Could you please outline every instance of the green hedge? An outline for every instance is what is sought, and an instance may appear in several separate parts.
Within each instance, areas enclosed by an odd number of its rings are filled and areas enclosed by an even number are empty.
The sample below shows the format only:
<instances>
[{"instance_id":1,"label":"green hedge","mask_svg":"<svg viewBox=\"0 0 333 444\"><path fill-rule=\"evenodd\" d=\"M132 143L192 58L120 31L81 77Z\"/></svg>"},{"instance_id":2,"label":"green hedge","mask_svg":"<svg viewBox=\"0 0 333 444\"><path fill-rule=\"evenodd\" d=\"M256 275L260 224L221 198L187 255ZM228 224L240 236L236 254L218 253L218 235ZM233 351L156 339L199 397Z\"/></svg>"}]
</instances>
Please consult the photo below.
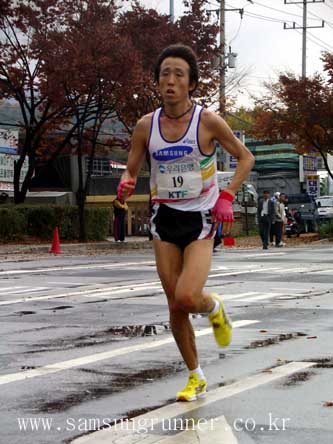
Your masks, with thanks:
<instances>
[{"instance_id":1,"label":"green hedge","mask_svg":"<svg viewBox=\"0 0 333 444\"><path fill-rule=\"evenodd\" d=\"M75 240L79 239L79 225L78 206L44 205L7 205L0 207L0 240L10 240L21 239L27 235L45 240L52 239L54 227L58 225L59 231L60 239L69 240ZM111 212L109 208L95 208L87 207L85 210L86 240L103 240L108 236L109 232Z\"/></svg>"},{"instance_id":2,"label":"green hedge","mask_svg":"<svg viewBox=\"0 0 333 444\"><path fill-rule=\"evenodd\" d=\"M319 228L320 238L333 238L333 221L332 219L328 219L328 220L321 221Z\"/></svg>"},{"instance_id":3,"label":"green hedge","mask_svg":"<svg viewBox=\"0 0 333 444\"><path fill-rule=\"evenodd\" d=\"M23 238L27 230L27 220L21 212L14 208L0 207L0 240L4 241L19 240Z\"/></svg>"}]
</instances>

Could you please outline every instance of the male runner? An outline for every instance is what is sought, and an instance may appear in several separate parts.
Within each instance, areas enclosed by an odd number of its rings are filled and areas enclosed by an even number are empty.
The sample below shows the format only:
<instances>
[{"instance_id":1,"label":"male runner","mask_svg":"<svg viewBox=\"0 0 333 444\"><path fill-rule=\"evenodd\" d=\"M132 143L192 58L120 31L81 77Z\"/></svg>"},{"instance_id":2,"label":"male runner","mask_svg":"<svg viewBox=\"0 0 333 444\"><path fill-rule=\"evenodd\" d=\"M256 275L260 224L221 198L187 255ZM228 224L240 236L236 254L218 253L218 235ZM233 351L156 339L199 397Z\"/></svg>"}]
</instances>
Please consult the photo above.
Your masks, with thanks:
<instances>
[{"instance_id":1,"label":"male runner","mask_svg":"<svg viewBox=\"0 0 333 444\"><path fill-rule=\"evenodd\" d=\"M207 381L199 364L193 328L189 318L189 313L207 313L217 342L221 347L230 344L232 326L224 310L223 303L218 295L202 292L210 269L216 226L223 221L224 231L229 233L233 219L232 201L237 190L247 177L254 163L253 155L235 136L224 120L216 114L194 103L190 98L198 85L199 78L196 57L191 48L178 44L165 48L159 56L155 70L155 77L163 103L162 107L140 119L133 132L127 166L117 189L118 198L125 200L133 193L139 171L148 151L151 163L151 174L150 181L152 208L150 225L158 273L168 301L171 329L180 352L189 370L188 384L177 394L176 399L182 401L193 401L206 393ZM234 176L227 188L219 194L216 173L216 156L214 144L216 140L238 161Z\"/></svg>"}]
</instances>

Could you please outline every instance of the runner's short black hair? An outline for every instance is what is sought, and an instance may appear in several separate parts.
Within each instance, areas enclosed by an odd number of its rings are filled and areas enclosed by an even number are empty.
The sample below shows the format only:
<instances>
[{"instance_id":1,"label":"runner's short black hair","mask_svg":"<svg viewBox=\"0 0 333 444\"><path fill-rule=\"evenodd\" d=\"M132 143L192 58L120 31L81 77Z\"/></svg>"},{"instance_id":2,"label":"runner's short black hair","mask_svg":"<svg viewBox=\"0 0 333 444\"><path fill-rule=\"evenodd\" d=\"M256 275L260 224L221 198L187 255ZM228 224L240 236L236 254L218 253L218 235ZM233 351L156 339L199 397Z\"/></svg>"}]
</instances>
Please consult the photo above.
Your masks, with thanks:
<instances>
[{"instance_id":1,"label":"runner's short black hair","mask_svg":"<svg viewBox=\"0 0 333 444\"><path fill-rule=\"evenodd\" d=\"M199 79L199 72L197 60L197 57L195 53L192 48L186 45L178 43L179 44L173 44L167 47L162 51L158 57L154 72L154 79L158 84L159 78L161 65L164 60L169 57L175 57L180 58L186 61L190 67L190 71L189 76L190 84L194 81L195 85L194 89L190 91L190 95L194 92L198 85Z\"/></svg>"}]
</instances>

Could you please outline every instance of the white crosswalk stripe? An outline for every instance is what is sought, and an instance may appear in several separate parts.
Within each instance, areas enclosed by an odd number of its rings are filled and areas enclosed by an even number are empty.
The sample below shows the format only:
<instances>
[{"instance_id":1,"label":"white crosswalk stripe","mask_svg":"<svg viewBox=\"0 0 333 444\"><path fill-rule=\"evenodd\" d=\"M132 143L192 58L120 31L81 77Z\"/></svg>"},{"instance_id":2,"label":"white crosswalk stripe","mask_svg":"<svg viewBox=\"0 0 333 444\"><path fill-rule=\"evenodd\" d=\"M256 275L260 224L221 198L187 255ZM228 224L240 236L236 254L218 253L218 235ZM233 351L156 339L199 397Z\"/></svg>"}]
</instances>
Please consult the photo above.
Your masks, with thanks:
<instances>
[{"instance_id":1,"label":"white crosswalk stripe","mask_svg":"<svg viewBox=\"0 0 333 444\"><path fill-rule=\"evenodd\" d=\"M174 343L174 337L171 335L166 338L161 340L154 340L130 346L122 347L109 351L96 353L92 355L88 355L44 366L37 369L28 370L18 373L14 373L0 376L0 385L32 378L39 376L43 376L65 370L101 361L106 359L110 359L117 356L125 355L132 353L155 348L165 345ZM245 326L251 325L258 322L257 320L240 320L233 323L233 328L239 328ZM207 328L195 332L196 336L199 337L212 334L212 328Z\"/></svg>"},{"instance_id":2,"label":"white crosswalk stripe","mask_svg":"<svg viewBox=\"0 0 333 444\"><path fill-rule=\"evenodd\" d=\"M206 398L201 399L190 403L173 403L134 418L132 429L124 436L124 431L115 427L106 428L78 438L71 442L75 444L144 444L148 443L169 444L196 443L193 440L193 434L188 435L189 441L181 441L185 435L179 434L169 438L169 441L145 441L144 437L139 437L135 427L139 421L143 421L147 424L158 424L166 421L170 418L175 418L195 410L199 408L203 409L210 404L237 395L246 391L254 389L262 385L270 383L294 373L313 367L317 363L313 362L292 362L281 366L269 369L269 372L261 372L247 377L229 385L221 387L215 390L208 392ZM197 439L202 444L215 443L237 444L237 441L224 418L224 417L215 418L217 425L220 421L220 426L217 426L218 432L214 431L211 434L206 432L201 435L202 440ZM223 427L226 435L220 434Z\"/></svg>"},{"instance_id":3,"label":"white crosswalk stripe","mask_svg":"<svg viewBox=\"0 0 333 444\"><path fill-rule=\"evenodd\" d=\"M85 265L49 267L35 269L24 269L4 270L0 271L0 275L9 275L32 274L36 274L61 271L71 271L92 269L103 268L108 269L126 267L124 268L129 269L127 267L135 265L139 267L146 265L154 265L156 261L147 261L143 262L142 261L138 262L118 263L89 264Z\"/></svg>"},{"instance_id":4,"label":"white crosswalk stripe","mask_svg":"<svg viewBox=\"0 0 333 444\"><path fill-rule=\"evenodd\" d=\"M14 294L33 293L42 291L47 290L49 290L49 287L11 287L11 289L9 290L2 288L0 288L0 295L3 294L5 295Z\"/></svg>"},{"instance_id":5,"label":"white crosswalk stripe","mask_svg":"<svg viewBox=\"0 0 333 444\"><path fill-rule=\"evenodd\" d=\"M105 286L104 288L98 288L88 289L84 288L71 292L66 292L58 294L53 294L42 296L25 297L17 299L7 300L0 301L0 305L10 305L25 302L44 300L48 300L60 298L77 297L101 297L111 299L119 299L119 295L123 294L127 297L132 297L135 293L135 292L147 290L154 290L154 292L163 292L161 285L159 280L149 282L136 284L137 283L132 283L129 285ZM250 269L209 274L209 278L229 276L236 276L251 273L265 273L269 271L275 271L280 268L274 267L261 269L253 268ZM23 292L28 294L28 290ZM130 292L130 296L126 294Z\"/></svg>"},{"instance_id":6,"label":"white crosswalk stripe","mask_svg":"<svg viewBox=\"0 0 333 444\"><path fill-rule=\"evenodd\" d=\"M105 288L84 289L76 291L57 294L52 294L44 296L30 296L16 299L0 301L0 306L17 304L27 302L58 299L63 298L94 298L107 299L116 301L124 299L130 299L138 296L143 297L145 292L147 297L163 295L164 291L159 282L159 281L148 284L140 284L129 287L122 287L120 286ZM282 292L255 292L257 291L231 294L220 293L223 301L231 301L235 300L241 302L252 302L280 297L292 297L312 294L307 290L300 292L292 292L288 291ZM15 294L39 292L48 288L44 287L30 288L32 289L19 290L11 292L2 292L5 294Z\"/></svg>"},{"instance_id":7,"label":"white crosswalk stripe","mask_svg":"<svg viewBox=\"0 0 333 444\"><path fill-rule=\"evenodd\" d=\"M0 290L0 294L6 294L9 292L7 291L22 289L27 288L24 286L12 286L8 287L1 287Z\"/></svg>"}]
</instances>

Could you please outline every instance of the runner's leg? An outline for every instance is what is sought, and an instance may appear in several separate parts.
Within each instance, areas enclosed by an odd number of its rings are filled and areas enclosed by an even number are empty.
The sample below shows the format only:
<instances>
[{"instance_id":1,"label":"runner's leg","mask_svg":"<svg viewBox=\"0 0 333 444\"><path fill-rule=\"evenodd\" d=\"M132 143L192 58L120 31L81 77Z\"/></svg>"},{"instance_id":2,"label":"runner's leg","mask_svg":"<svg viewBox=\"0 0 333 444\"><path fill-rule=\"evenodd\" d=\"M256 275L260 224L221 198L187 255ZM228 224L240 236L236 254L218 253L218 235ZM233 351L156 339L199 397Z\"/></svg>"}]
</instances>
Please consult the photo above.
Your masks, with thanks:
<instances>
[{"instance_id":1,"label":"runner's leg","mask_svg":"<svg viewBox=\"0 0 333 444\"><path fill-rule=\"evenodd\" d=\"M176 293L175 292L176 303L182 307L185 312L192 313L206 313L212 311L215 305L214 299L209 295L203 292L203 288L206 282L211 265L212 253L213 239L207 239L203 240L197 240L188 245L184 251L184 259L182 271L177 282Z\"/></svg>"},{"instance_id":2,"label":"runner's leg","mask_svg":"<svg viewBox=\"0 0 333 444\"><path fill-rule=\"evenodd\" d=\"M181 275L178 278L175 296L176 303L186 312L191 313L209 313L208 317L209 321L212 326L216 342L221 347L225 347L230 344L232 336L232 325L230 320L225 312L222 300L216 293L206 294L203 290L211 266L212 250L212 244L213 240L198 240L191 243L184 251L184 262Z\"/></svg>"},{"instance_id":3,"label":"runner's leg","mask_svg":"<svg viewBox=\"0 0 333 444\"><path fill-rule=\"evenodd\" d=\"M167 297L169 307L170 319L170 324L172 332L180 352L189 370L197 369L198 365L198 359L193 328L189 318L189 313L183 310L175 301L175 293L178 279L181 274L183 265L183 252L177 245L170 243L154 239L153 242L155 253L157 269L162 285Z\"/></svg>"}]
</instances>

